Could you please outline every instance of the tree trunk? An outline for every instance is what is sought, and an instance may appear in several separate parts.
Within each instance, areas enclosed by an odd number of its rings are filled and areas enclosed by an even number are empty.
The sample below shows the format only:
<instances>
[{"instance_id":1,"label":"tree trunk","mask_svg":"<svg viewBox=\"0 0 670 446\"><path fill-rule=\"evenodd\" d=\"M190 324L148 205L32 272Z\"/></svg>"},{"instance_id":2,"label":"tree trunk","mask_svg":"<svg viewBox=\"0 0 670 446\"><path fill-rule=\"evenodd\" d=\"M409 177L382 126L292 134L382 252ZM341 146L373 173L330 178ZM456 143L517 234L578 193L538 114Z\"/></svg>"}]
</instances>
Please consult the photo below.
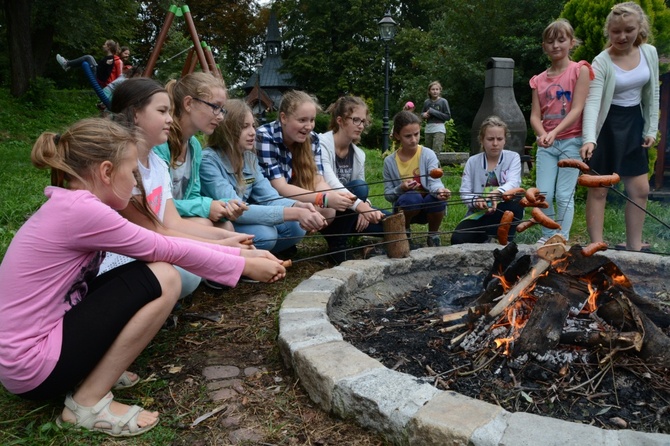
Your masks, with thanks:
<instances>
[{"instance_id":1,"label":"tree trunk","mask_svg":"<svg viewBox=\"0 0 670 446\"><path fill-rule=\"evenodd\" d=\"M7 34L11 72L11 84L10 91L13 96L17 97L23 95L27 90L31 80L35 79L35 74L31 38L31 18L32 0L4 0L7 25Z\"/></svg>"}]
</instances>

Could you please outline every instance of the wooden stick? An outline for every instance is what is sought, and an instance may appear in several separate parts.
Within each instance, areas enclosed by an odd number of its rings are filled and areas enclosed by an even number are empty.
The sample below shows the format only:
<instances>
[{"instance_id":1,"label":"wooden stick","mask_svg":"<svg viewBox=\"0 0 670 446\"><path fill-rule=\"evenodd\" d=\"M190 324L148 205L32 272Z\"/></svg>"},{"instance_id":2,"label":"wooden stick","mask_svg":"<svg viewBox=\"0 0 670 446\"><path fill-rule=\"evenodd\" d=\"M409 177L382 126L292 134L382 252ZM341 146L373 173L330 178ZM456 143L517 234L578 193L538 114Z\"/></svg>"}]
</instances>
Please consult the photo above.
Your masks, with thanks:
<instances>
[{"instance_id":1,"label":"wooden stick","mask_svg":"<svg viewBox=\"0 0 670 446\"><path fill-rule=\"evenodd\" d=\"M495 317L501 314L505 309L519 294L519 293L525 289L550 267L551 263L541 258L533 268L510 289L489 313L489 317Z\"/></svg>"}]
</instances>

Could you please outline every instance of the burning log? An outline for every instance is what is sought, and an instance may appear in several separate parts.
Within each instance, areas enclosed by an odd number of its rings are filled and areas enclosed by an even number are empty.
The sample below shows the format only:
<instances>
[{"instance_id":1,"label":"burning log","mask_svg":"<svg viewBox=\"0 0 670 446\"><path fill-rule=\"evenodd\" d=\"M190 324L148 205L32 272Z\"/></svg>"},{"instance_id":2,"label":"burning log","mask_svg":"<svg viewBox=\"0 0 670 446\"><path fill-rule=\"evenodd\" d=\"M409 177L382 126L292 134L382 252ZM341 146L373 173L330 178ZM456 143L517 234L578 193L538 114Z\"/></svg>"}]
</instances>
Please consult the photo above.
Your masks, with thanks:
<instances>
[{"instance_id":1,"label":"burning log","mask_svg":"<svg viewBox=\"0 0 670 446\"><path fill-rule=\"evenodd\" d=\"M524 290L530 285L551 266L550 262L540 259L534 267L511 288L509 292L505 294L495 307L489 312L489 316L492 318L499 316L511 302L515 300L520 294Z\"/></svg>"}]
</instances>

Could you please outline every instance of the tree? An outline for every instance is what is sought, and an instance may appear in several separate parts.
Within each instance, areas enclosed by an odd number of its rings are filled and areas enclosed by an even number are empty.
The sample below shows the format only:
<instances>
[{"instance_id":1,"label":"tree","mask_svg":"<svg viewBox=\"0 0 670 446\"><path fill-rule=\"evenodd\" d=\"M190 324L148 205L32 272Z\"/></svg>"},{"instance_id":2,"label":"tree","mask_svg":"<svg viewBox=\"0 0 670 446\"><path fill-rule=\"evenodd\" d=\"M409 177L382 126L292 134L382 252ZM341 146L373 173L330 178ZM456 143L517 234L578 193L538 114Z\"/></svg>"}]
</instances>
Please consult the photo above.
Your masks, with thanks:
<instances>
[{"instance_id":1,"label":"tree","mask_svg":"<svg viewBox=\"0 0 670 446\"><path fill-rule=\"evenodd\" d=\"M486 63L490 57L501 57L512 58L515 62L515 75L514 86L516 101L528 117L531 103L528 81L532 75L540 73L548 64L541 48L541 32L561 11L563 3L550 0L482 0L477 2L446 2L429 28L428 35L419 41L414 56L404 61L405 69L398 68L398 76L408 98L425 98L428 82L439 79L444 88L443 92L449 101L454 119L463 147L469 147L470 128L481 103L484 92ZM410 34L404 46L411 48L413 39Z\"/></svg>"},{"instance_id":2,"label":"tree","mask_svg":"<svg viewBox=\"0 0 670 446\"><path fill-rule=\"evenodd\" d=\"M54 73L59 68L54 59L55 51L65 50L68 54L79 55L89 53L98 54L100 46L108 37L117 40L132 38L135 25L132 18L136 16L137 3L131 0L110 0L103 2L81 2L77 0L4 0L4 18L7 27L8 59L11 74L10 89L13 95L20 96L27 90L31 81L48 72Z\"/></svg>"},{"instance_id":3,"label":"tree","mask_svg":"<svg viewBox=\"0 0 670 446\"><path fill-rule=\"evenodd\" d=\"M577 60L586 60L590 61L603 50L607 41L604 30L605 20L611 9L617 2L613 0L571 0L566 5L561 16L570 21L574 28L576 36L584 42L574 53L573 58ZM652 33L652 41L660 54L668 54L670 50L670 12L664 0L643 0L637 2L649 17Z\"/></svg>"},{"instance_id":4,"label":"tree","mask_svg":"<svg viewBox=\"0 0 670 446\"><path fill-rule=\"evenodd\" d=\"M379 97L383 89L384 56L383 45L379 39L377 22L383 17L385 9L382 4L375 2L364 2L360 0L285 0L274 4L279 7L277 16L283 27L284 48L283 57L286 69L300 87L318 96L319 100L327 106L343 94L354 94L367 97Z\"/></svg>"}]
</instances>

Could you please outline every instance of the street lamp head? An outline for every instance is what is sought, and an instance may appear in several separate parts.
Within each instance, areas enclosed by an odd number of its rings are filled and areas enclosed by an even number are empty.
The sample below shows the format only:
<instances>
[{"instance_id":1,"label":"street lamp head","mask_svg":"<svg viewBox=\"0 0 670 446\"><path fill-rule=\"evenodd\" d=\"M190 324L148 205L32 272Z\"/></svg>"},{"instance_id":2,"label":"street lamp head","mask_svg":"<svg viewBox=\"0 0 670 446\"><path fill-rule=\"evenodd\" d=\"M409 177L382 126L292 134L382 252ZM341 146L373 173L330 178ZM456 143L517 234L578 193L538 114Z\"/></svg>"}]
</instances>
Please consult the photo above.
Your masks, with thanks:
<instances>
[{"instance_id":1,"label":"street lamp head","mask_svg":"<svg viewBox=\"0 0 670 446\"><path fill-rule=\"evenodd\" d=\"M380 36L383 41L387 42L393 40L396 33L396 29L397 23L393 19L388 11L385 15L378 23L380 31Z\"/></svg>"}]
</instances>

